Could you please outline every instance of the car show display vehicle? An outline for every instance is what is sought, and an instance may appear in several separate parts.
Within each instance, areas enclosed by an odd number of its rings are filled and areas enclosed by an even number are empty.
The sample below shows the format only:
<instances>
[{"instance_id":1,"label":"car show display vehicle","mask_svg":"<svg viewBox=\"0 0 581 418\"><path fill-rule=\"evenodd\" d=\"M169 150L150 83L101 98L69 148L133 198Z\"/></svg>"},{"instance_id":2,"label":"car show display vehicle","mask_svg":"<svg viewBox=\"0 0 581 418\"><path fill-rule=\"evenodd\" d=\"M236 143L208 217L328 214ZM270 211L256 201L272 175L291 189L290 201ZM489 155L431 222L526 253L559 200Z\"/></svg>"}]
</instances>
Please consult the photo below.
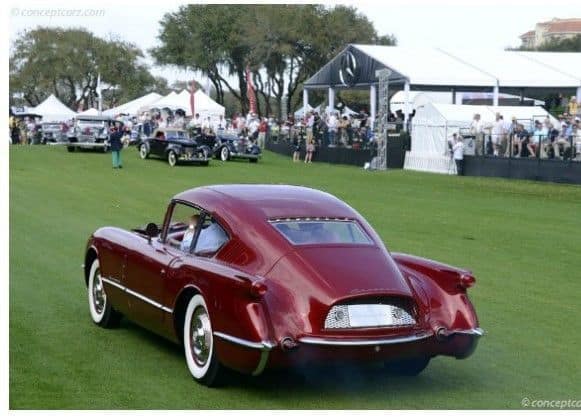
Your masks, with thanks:
<instances>
[{"instance_id":1,"label":"car show display vehicle","mask_svg":"<svg viewBox=\"0 0 581 418\"><path fill-rule=\"evenodd\" d=\"M256 163L261 157L261 149L256 143L250 140L247 136L239 135L235 133L225 132L221 132L216 135L213 150L213 154L214 158L224 161L228 161L232 159L245 159L252 163Z\"/></svg>"},{"instance_id":2,"label":"car show display vehicle","mask_svg":"<svg viewBox=\"0 0 581 418\"><path fill-rule=\"evenodd\" d=\"M62 144L68 142L67 138L66 129L66 125L63 131L63 123L57 122L42 122L40 126L41 138L41 144Z\"/></svg>"},{"instance_id":3,"label":"car show display vehicle","mask_svg":"<svg viewBox=\"0 0 581 418\"><path fill-rule=\"evenodd\" d=\"M142 140L138 147L140 158L146 159L152 156L166 160L170 166L174 166L180 163L194 163L205 166L209 165L211 149L204 145L199 145L195 140L191 139L186 130L175 128L157 128L150 137Z\"/></svg>"},{"instance_id":4,"label":"car show display vehicle","mask_svg":"<svg viewBox=\"0 0 581 418\"><path fill-rule=\"evenodd\" d=\"M434 356L443 355L462 359L471 355L483 333L466 291L476 282L470 271L411 255L390 252L368 222L350 206L330 194L304 187L277 185L221 185L195 188L179 193L171 199L163 221L132 230L109 227L98 228L89 238L84 256L84 279L87 286L90 315L95 324L106 328L116 326L122 316L183 346L187 366L194 379L205 385L219 385L226 368L258 376L266 369L285 368L307 365L383 362L389 370L408 375L419 374Z\"/></svg>"},{"instance_id":5,"label":"car show display vehicle","mask_svg":"<svg viewBox=\"0 0 581 418\"><path fill-rule=\"evenodd\" d=\"M80 148L89 149L99 149L105 152L109 150L109 145L108 140L111 127L115 124L123 124L107 116L90 116L76 116L74 122L67 135L68 144L67 149L70 153Z\"/></svg>"}]
</instances>

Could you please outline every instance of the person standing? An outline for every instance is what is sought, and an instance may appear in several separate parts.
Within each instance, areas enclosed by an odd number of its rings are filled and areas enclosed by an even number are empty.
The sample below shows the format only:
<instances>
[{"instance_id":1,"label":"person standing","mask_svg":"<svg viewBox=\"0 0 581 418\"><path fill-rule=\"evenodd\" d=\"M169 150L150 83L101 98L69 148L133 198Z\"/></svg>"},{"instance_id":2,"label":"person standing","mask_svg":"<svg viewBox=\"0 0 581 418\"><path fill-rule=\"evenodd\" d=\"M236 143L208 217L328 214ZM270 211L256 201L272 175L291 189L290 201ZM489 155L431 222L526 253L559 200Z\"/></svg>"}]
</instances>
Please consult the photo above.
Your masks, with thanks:
<instances>
[{"instance_id":1,"label":"person standing","mask_svg":"<svg viewBox=\"0 0 581 418\"><path fill-rule=\"evenodd\" d=\"M457 135L455 142L452 147L453 157L456 165L457 171L457 175L462 176L464 175L464 145L463 140L461 135Z\"/></svg>"},{"instance_id":2,"label":"person standing","mask_svg":"<svg viewBox=\"0 0 581 418\"><path fill-rule=\"evenodd\" d=\"M315 143L314 139L309 140L311 141L307 141L306 150L305 161L303 162L308 163L312 163L312 160L313 154L315 150Z\"/></svg>"},{"instance_id":3,"label":"person standing","mask_svg":"<svg viewBox=\"0 0 581 418\"><path fill-rule=\"evenodd\" d=\"M258 127L258 145L261 149L265 149L265 144L268 127L268 124L266 118L263 118L260 123Z\"/></svg>"},{"instance_id":4,"label":"person standing","mask_svg":"<svg viewBox=\"0 0 581 418\"><path fill-rule=\"evenodd\" d=\"M112 161L113 169L118 169L122 168L121 152L123 148L123 132L117 124L113 129L113 131L109 137L109 144L111 149L112 157Z\"/></svg>"},{"instance_id":5,"label":"person standing","mask_svg":"<svg viewBox=\"0 0 581 418\"><path fill-rule=\"evenodd\" d=\"M473 120L471 124L470 129L471 134L475 136L475 155L482 155L483 151L483 140L484 138L483 125L480 114L475 114Z\"/></svg>"}]
</instances>

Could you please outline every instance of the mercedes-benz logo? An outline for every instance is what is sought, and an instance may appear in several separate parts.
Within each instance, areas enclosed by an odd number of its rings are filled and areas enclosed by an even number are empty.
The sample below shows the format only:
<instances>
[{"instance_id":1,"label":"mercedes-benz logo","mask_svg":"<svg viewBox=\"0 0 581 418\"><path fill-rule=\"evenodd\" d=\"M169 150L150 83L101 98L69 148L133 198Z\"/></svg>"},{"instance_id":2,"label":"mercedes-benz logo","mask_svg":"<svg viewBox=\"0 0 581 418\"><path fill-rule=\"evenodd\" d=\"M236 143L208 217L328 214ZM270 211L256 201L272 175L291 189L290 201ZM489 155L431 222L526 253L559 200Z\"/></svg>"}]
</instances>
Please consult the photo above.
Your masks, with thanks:
<instances>
[{"instance_id":1,"label":"mercedes-benz logo","mask_svg":"<svg viewBox=\"0 0 581 418\"><path fill-rule=\"evenodd\" d=\"M348 87L352 87L357 81L359 74L359 69L356 58L352 52L348 51L341 56L340 68L339 73L339 77L342 84Z\"/></svg>"}]
</instances>

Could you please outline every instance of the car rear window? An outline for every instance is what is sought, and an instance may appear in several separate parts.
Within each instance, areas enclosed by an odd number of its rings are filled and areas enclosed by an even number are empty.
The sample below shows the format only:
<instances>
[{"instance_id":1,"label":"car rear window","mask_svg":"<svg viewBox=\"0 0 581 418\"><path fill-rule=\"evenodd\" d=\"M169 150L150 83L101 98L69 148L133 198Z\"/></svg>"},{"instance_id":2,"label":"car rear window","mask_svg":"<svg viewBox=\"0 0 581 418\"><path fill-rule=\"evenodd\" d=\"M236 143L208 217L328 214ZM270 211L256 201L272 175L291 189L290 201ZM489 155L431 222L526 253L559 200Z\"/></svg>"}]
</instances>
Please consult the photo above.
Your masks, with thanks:
<instances>
[{"instance_id":1,"label":"car rear window","mask_svg":"<svg viewBox=\"0 0 581 418\"><path fill-rule=\"evenodd\" d=\"M273 220L269 222L291 243L297 245L322 244L343 244L368 245L373 243L369 237L354 220L311 220L296 219L292 220Z\"/></svg>"}]
</instances>

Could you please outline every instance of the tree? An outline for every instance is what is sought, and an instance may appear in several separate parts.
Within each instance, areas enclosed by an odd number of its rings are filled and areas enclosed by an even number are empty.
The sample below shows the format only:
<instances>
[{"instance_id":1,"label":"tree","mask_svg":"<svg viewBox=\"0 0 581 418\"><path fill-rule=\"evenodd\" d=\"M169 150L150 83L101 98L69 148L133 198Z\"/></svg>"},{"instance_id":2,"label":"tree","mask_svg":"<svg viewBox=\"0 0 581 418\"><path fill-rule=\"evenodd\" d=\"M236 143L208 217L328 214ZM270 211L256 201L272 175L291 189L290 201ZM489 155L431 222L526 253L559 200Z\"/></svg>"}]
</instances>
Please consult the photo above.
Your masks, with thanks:
<instances>
[{"instance_id":1,"label":"tree","mask_svg":"<svg viewBox=\"0 0 581 418\"><path fill-rule=\"evenodd\" d=\"M581 35L576 35L571 37L560 39L552 39L545 41L540 45L536 47L529 47L523 46L516 48L506 48L509 50L532 51L559 52L581 52Z\"/></svg>"},{"instance_id":2,"label":"tree","mask_svg":"<svg viewBox=\"0 0 581 418\"><path fill-rule=\"evenodd\" d=\"M95 36L85 29L39 28L26 31L15 40L9 66L10 91L21 93L28 104L34 107L52 93L72 109L96 107L98 102L97 89L98 76L100 75L103 87L102 94L110 104L131 99L167 84L165 80L153 77L146 65L140 62L143 57L143 52L135 46L117 39L106 40Z\"/></svg>"},{"instance_id":3,"label":"tree","mask_svg":"<svg viewBox=\"0 0 581 418\"><path fill-rule=\"evenodd\" d=\"M158 64L168 64L191 70L200 71L214 83L218 103L224 104L224 87L237 99L243 112L247 111L245 67L250 67L259 98L260 113L270 114L275 107L280 111L285 96L287 109L291 109L298 98L297 93L305 80L345 47L349 43L395 44L396 40L392 35L378 36L371 22L353 7L339 6L329 8L319 5L190 5L180 7L177 12L165 15L161 22L160 45L150 51ZM231 85L228 80L232 75L237 80L238 86Z\"/></svg>"}]
</instances>

